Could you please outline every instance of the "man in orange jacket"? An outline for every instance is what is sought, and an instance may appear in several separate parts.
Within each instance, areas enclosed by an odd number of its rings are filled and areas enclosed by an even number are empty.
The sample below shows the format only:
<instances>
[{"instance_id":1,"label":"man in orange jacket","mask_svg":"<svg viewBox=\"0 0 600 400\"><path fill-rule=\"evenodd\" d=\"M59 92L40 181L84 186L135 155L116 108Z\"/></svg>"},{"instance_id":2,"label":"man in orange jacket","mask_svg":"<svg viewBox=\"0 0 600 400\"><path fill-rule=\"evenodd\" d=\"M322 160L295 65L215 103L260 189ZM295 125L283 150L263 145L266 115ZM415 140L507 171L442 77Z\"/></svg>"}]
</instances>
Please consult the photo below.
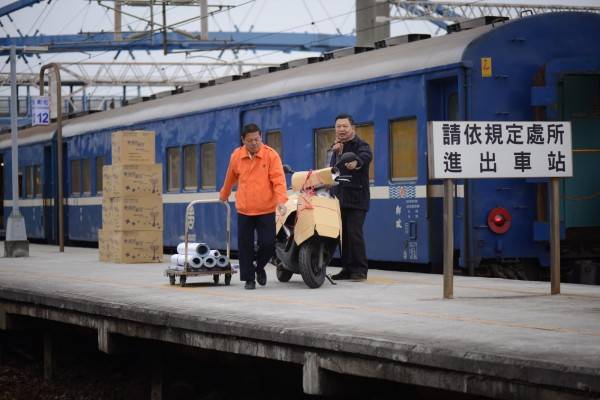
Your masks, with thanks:
<instances>
[{"instance_id":1,"label":"man in orange jacket","mask_svg":"<svg viewBox=\"0 0 600 400\"><path fill-rule=\"evenodd\" d=\"M287 199L285 177L280 157L274 149L262 143L260 128L254 124L244 126L241 138L243 145L234 150L232 154L224 183L220 191L220 201L227 201L233 186L237 182L236 207L238 214L238 244L241 280L246 282L245 289L255 289L257 280L263 287L266 283L267 278L264 268L274 254L275 246L275 211L283 215L286 211L285 203ZM254 242L255 230L258 238L258 252L255 256Z\"/></svg>"}]
</instances>

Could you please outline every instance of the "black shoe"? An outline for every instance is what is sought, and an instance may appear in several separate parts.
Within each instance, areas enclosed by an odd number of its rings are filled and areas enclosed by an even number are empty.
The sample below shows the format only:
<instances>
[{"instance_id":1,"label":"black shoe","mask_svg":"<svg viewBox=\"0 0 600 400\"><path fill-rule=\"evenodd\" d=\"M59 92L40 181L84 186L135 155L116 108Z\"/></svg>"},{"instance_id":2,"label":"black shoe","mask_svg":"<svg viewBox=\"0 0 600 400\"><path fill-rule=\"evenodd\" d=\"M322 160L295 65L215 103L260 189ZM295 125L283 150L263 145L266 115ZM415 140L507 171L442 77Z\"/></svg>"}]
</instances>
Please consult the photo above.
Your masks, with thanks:
<instances>
[{"instance_id":1,"label":"black shoe","mask_svg":"<svg viewBox=\"0 0 600 400\"><path fill-rule=\"evenodd\" d=\"M351 273L346 270L342 269L342 271L337 274L331 276L332 279L335 280L346 280L351 279Z\"/></svg>"},{"instance_id":2,"label":"black shoe","mask_svg":"<svg viewBox=\"0 0 600 400\"><path fill-rule=\"evenodd\" d=\"M266 271L262 268L256 270L256 280L261 286L265 286L267 282L267 278Z\"/></svg>"},{"instance_id":3,"label":"black shoe","mask_svg":"<svg viewBox=\"0 0 600 400\"><path fill-rule=\"evenodd\" d=\"M248 290L254 290L256 287L256 282L254 281L246 281L244 288Z\"/></svg>"},{"instance_id":4,"label":"black shoe","mask_svg":"<svg viewBox=\"0 0 600 400\"><path fill-rule=\"evenodd\" d=\"M355 281L363 281L367 280L367 274L363 273L351 273L349 279Z\"/></svg>"}]
</instances>

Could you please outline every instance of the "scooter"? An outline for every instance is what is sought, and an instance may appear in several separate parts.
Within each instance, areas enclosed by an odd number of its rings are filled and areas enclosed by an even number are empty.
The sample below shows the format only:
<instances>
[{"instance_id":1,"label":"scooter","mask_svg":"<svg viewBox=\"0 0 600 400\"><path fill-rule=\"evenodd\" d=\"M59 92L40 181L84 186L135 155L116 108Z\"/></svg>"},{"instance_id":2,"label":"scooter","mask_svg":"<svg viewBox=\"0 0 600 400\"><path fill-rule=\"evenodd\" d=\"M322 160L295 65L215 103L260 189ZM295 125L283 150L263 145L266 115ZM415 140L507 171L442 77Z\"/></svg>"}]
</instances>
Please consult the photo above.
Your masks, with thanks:
<instances>
[{"instance_id":1,"label":"scooter","mask_svg":"<svg viewBox=\"0 0 600 400\"><path fill-rule=\"evenodd\" d=\"M276 267L276 277L281 282L288 282L295 273L299 273L309 288L319 288L323 283L326 277L333 283L326 274L326 268L332 259L337 247L341 240L341 213L338 199L330 195L329 190L332 186L344 181L350 181L350 175L340 175L338 166L352 161L361 161L354 153L343 153L337 166L317 170L294 172L288 165L283 166L286 173L293 173L291 180L293 193L288 198L286 205L287 210L285 214L276 216L276 234L275 255L272 262Z\"/></svg>"}]
</instances>

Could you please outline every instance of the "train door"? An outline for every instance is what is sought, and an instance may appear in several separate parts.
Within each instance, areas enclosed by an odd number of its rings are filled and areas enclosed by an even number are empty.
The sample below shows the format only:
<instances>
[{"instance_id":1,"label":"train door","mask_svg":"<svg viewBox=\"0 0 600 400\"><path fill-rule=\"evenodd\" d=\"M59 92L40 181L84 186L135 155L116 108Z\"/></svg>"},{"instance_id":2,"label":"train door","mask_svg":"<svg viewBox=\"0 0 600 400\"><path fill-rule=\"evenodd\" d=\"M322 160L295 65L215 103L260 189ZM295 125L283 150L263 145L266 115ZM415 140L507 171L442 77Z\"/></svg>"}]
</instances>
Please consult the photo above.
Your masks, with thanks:
<instances>
[{"instance_id":1,"label":"train door","mask_svg":"<svg viewBox=\"0 0 600 400\"><path fill-rule=\"evenodd\" d=\"M541 71L541 87L534 87L532 91L532 103L539 110L537 118L550 121L555 120L570 121L572 130L573 166L573 176L561 180L560 204L561 222L565 229L564 235L561 231L561 257L565 266L576 275L567 279L588 283L598 283L600 279L600 264L591 261L600 257L600 213L600 181L597 176L597 172L600 167L600 59L581 57L583 58L559 59L548 62ZM548 190L541 184L538 193L538 220L544 224L549 220L548 203ZM540 235L540 240L549 239Z\"/></svg>"},{"instance_id":2,"label":"train door","mask_svg":"<svg viewBox=\"0 0 600 400\"><path fill-rule=\"evenodd\" d=\"M282 159L284 159L284 147L281 126L281 114L279 105L269 104L271 105L244 110L243 109L241 116L241 128L247 124L252 123L257 124L262 133L262 141L277 151ZM232 224L232 237L237 237L237 224ZM237 241L232 242L237 244Z\"/></svg>"},{"instance_id":3,"label":"train door","mask_svg":"<svg viewBox=\"0 0 600 400\"><path fill-rule=\"evenodd\" d=\"M459 120L461 115L459 98L458 79L455 75L438 79L429 80L427 84L427 121L448 121ZM427 181L427 211L429 227L429 235L428 239L432 271L441 272L443 251L443 207L443 185L441 181ZM460 248L462 241L462 221L455 219L455 248ZM461 209L465 205L456 198L455 203L455 210ZM458 193L459 182L454 182L456 193ZM459 216L465 213L458 213Z\"/></svg>"},{"instance_id":4,"label":"train door","mask_svg":"<svg viewBox=\"0 0 600 400\"><path fill-rule=\"evenodd\" d=\"M600 181L597 174L600 167L600 74L565 74L558 85L559 106L561 111L561 120L571 121L573 154L573 177L562 180L561 210L566 230L566 240L572 256L579 258L595 258L600 256L600 197Z\"/></svg>"},{"instance_id":5,"label":"train door","mask_svg":"<svg viewBox=\"0 0 600 400\"><path fill-rule=\"evenodd\" d=\"M4 177L4 165L3 156L4 155L0 154L0 231L4 231Z\"/></svg>"},{"instance_id":6,"label":"train door","mask_svg":"<svg viewBox=\"0 0 600 400\"><path fill-rule=\"evenodd\" d=\"M63 234L65 246L68 242L69 236L68 224L69 218L69 210L68 203L70 183L69 176L69 170L70 166L68 160L69 160L68 153L68 147L67 143L63 142L63 149L62 154L63 162L62 161L63 175ZM55 204L59 204L58 199L58 184L56 191ZM58 208L55 207L57 215L58 215ZM57 225L57 233L58 231L58 223ZM58 238L58 232L57 235Z\"/></svg>"},{"instance_id":7,"label":"train door","mask_svg":"<svg viewBox=\"0 0 600 400\"><path fill-rule=\"evenodd\" d=\"M50 144L44 147L43 162L42 192L43 200L43 213L44 235L45 239L50 243L57 243L57 229L54 204L57 204L54 199L53 188L56 188L53 177L55 172L52 161L53 159L53 148Z\"/></svg>"}]
</instances>

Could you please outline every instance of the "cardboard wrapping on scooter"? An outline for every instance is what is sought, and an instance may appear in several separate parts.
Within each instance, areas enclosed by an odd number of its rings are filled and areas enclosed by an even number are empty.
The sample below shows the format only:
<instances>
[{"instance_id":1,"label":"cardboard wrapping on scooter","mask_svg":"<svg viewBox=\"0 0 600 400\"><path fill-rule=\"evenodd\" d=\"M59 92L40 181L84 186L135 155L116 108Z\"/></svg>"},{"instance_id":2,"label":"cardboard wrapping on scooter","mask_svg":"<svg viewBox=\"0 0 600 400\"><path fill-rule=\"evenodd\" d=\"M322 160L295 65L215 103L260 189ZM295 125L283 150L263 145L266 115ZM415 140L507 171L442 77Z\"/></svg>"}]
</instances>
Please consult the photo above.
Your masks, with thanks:
<instances>
[{"instance_id":1,"label":"cardboard wrapping on scooter","mask_svg":"<svg viewBox=\"0 0 600 400\"><path fill-rule=\"evenodd\" d=\"M300 196L298 203L298 219L296 224L294 237L296 244L300 244L317 233L321 236L334 238L341 237L341 215L338 199L315 196L308 197L304 196Z\"/></svg>"},{"instance_id":2,"label":"cardboard wrapping on scooter","mask_svg":"<svg viewBox=\"0 0 600 400\"><path fill-rule=\"evenodd\" d=\"M331 185L335 184L334 177L332 173L332 167L317 170L296 172L292 176L292 189L295 191L301 191L303 187L319 187L325 185Z\"/></svg>"}]
</instances>

